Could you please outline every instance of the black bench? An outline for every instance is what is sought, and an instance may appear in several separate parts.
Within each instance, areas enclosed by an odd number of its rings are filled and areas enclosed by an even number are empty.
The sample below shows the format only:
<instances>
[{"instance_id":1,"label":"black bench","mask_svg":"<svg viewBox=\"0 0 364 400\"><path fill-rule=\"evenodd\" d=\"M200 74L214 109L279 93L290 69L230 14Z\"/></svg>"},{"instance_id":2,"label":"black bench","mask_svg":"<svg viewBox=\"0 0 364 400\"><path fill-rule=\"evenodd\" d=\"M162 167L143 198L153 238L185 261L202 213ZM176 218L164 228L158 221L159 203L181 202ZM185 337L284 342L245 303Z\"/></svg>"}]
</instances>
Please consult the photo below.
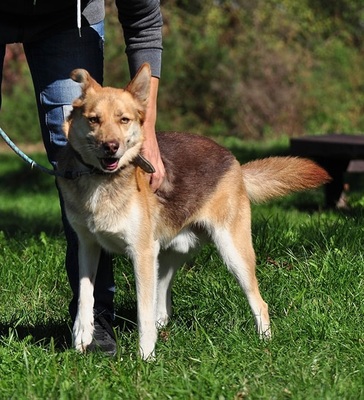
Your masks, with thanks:
<instances>
[{"instance_id":1,"label":"black bench","mask_svg":"<svg viewBox=\"0 0 364 400\"><path fill-rule=\"evenodd\" d=\"M339 134L329 134L318 136L308 136L290 139L290 152L292 155L305 157L313 159L324 168L325 168L332 177L333 181L325 186L326 207L334 207L338 206L344 189L344 174L346 171L351 172L364 172L364 142L364 135L356 134L357 135Z\"/></svg>"}]
</instances>

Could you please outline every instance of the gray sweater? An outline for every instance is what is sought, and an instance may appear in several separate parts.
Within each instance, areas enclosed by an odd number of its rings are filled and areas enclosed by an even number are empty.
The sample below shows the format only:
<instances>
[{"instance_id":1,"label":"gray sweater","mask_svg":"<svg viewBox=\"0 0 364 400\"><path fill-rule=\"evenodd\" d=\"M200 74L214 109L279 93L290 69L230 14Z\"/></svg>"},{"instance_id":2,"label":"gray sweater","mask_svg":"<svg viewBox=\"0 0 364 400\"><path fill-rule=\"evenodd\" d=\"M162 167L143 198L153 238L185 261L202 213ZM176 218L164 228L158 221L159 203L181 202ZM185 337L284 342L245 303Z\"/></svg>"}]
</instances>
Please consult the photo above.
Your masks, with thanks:
<instances>
[{"instance_id":1,"label":"gray sweater","mask_svg":"<svg viewBox=\"0 0 364 400\"><path fill-rule=\"evenodd\" d=\"M103 20L105 13L104 0L80 0L80 16L77 10L77 0L0 0L0 43L29 42L41 39L63 30L92 25ZM118 15L123 29L130 70L132 77L143 62L150 62L153 77L160 77L162 45L162 19L159 0L115 0L118 10Z\"/></svg>"}]
</instances>

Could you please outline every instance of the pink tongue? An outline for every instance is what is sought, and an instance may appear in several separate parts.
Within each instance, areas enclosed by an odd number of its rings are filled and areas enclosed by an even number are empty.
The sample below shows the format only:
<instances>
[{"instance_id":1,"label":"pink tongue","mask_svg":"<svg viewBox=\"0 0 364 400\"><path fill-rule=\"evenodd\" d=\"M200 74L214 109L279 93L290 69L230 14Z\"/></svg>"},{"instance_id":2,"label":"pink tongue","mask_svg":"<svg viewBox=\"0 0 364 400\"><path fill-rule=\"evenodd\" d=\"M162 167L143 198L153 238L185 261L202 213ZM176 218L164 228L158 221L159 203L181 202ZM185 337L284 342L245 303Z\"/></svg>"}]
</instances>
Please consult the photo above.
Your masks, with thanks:
<instances>
[{"instance_id":1,"label":"pink tongue","mask_svg":"<svg viewBox=\"0 0 364 400\"><path fill-rule=\"evenodd\" d=\"M110 158L111 159L104 159L103 158L102 163L104 167L104 168L110 171L111 171L117 168L118 164L118 160Z\"/></svg>"}]
</instances>

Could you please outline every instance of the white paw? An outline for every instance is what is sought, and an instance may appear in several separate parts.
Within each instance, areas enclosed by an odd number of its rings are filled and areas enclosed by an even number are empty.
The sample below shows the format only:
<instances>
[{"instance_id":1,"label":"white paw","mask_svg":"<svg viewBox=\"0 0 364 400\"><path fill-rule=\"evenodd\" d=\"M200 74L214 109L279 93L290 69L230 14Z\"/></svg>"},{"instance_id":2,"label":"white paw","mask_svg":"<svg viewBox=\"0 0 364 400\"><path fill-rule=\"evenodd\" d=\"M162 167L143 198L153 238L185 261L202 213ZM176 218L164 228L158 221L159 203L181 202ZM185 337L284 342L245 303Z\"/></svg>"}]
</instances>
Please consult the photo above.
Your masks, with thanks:
<instances>
[{"instance_id":1,"label":"white paw","mask_svg":"<svg viewBox=\"0 0 364 400\"><path fill-rule=\"evenodd\" d=\"M267 325L263 324L265 325L260 325L258 329L258 332L260 339L265 340L270 340L272 336L271 331L270 325Z\"/></svg>"},{"instance_id":2,"label":"white paw","mask_svg":"<svg viewBox=\"0 0 364 400\"><path fill-rule=\"evenodd\" d=\"M90 321L86 324L81 322L80 318L76 318L76 320L73 327L73 344L76 350L82 352L83 354L86 350L88 345L90 345L92 341L93 337L93 333L94 329L93 322Z\"/></svg>"},{"instance_id":3,"label":"white paw","mask_svg":"<svg viewBox=\"0 0 364 400\"><path fill-rule=\"evenodd\" d=\"M156 361L155 352L154 350L151 352L149 354L144 352L142 348L140 348L140 355L143 361L152 362Z\"/></svg>"},{"instance_id":4,"label":"white paw","mask_svg":"<svg viewBox=\"0 0 364 400\"><path fill-rule=\"evenodd\" d=\"M140 335L139 342L139 349L142 360L147 361L154 361L155 359L155 346L157 339L157 329L154 328L149 331L144 333Z\"/></svg>"},{"instance_id":5,"label":"white paw","mask_svg":"<svg viewBox=\"0 0 364 400\"><path fill-rule=\"evenodd\" d=\"M157 329L159 329L163 328L167 326L169 321L169 315L166 313L160 313L157 315L156 324Z\"/></svg>"}]
</instances>

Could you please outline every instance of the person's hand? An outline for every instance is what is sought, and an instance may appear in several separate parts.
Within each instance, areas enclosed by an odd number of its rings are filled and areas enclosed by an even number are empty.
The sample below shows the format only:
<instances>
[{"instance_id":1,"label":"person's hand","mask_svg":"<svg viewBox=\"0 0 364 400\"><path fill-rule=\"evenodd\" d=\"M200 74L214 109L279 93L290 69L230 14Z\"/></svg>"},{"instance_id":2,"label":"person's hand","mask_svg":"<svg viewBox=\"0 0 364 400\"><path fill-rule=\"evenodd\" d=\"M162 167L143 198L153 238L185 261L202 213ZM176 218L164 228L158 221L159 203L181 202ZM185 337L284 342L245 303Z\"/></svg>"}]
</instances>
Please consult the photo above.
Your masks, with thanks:
<instances>
[{"instance_id":1,"label":"person's hand","mask_svg":"<svg viewBox=\"0 0 364 400\"><path fill-rule=\"evenodd\" d=\"M165 176L165 170L163 162L161 158L159 149L156 137L155 128L157 113L157 97L159 82L159 78L152 77L151 80L150 94L145 118L144 125L144 141L142 149L142 155L153 165L155 172L150 175L150 182L151 188L154 192L158 190L162 183Z\"/></svg>"},{"instance_id":2,"label":"person's hand","mask_svg":"<svg viewBox=\"0 0 364 400\"><path fill-rule=\"evenodd\" d=\"M142 154L153 166L155 170L154 174L150 174L150 185L153 192L157 191L161 185L165 176L165 170L164 165L161 158L159 149L158 144L156 138L155 131L154 127L148 129L145 125L144 129L144 133L145 137L144 142L142 149Z\"/></svg>"}]
</instances>

